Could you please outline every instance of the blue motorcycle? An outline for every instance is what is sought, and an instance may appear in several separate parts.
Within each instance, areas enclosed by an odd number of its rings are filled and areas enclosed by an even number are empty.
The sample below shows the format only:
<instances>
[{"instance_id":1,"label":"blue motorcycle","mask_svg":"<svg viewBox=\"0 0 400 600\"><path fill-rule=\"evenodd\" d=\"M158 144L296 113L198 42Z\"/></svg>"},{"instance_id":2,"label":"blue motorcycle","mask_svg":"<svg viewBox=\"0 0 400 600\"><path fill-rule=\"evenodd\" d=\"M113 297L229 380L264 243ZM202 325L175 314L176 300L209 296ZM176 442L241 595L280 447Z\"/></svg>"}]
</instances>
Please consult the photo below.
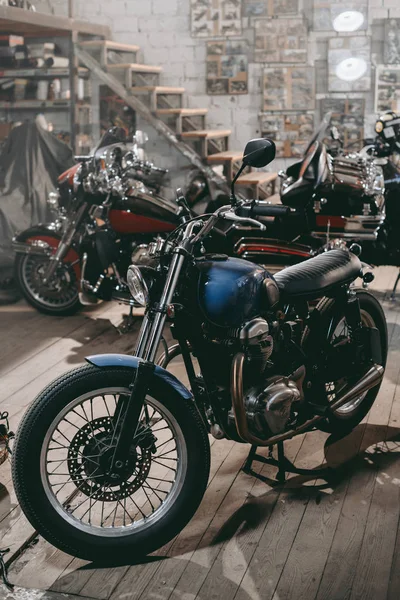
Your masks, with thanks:
<instances>
[{"instance_id":1,"label":"blue motorcycle","mask_svg":"<svg viewBox=\"0 0 400 600\"><path fill-rule=\"evenodd\" d=\"M251 473L252 460L270 460L257 454L257 447L278 447L278 480L283 481L285 471L300 472L283 455L284 441L316 427L342 436L349 432L363 419L375 400L382 380L387 356L387 328L381 305L370 293L351 284L358 278L369 280L356 253L337 248L283 270L273 277L257 264L220 254L206 254L206 241L218 223L266 228L264 223L274 207L259 201L245 202L235 197L233 182L231 203L208 215L193 218L183 196L179 195L180 225L166 238L150 248L156 267L129 266L127 279L134 302L147 308L134 355L107 354L88 357L86 365L63 374L40 393L26 413L17 433L13 456L13 479L20 506L35 529L53 545L81 559L117 562L154 551L176 536L194 515L204 495L209 475L210 459L209 433L217 439L226 438L252 446L244 469ZM190 389L155 361L166 321L178 343L190 384ZM254 139L246 145L242 166L264 167L275 157L275 145L268 139Z\"/></svg>"}]
</instances>

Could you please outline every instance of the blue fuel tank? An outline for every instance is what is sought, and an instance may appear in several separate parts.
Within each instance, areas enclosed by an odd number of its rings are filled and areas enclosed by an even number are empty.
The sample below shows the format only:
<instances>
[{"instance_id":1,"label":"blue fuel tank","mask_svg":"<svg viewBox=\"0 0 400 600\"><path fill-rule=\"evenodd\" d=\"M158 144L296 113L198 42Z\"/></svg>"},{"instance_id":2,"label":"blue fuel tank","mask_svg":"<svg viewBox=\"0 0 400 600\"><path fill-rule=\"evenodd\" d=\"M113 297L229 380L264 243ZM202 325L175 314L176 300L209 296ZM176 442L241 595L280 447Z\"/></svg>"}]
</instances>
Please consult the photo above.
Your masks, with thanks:
<instances>
[{"instance_id":1,"label":"blue fuel tank","mask_svg":"<svg viewBox=\"0 0 400 600\"><path fill-rule=\"evenodd\" d=\"M268 310L268 302L263 283L265 279L272 279L271 275L263 268L251 262L236 258L224 257L220 259L202 259L197 262L197 267L200 272L197 296L200 307L206 319L215 325L222 327L236 327Z\"/></svg>"}]
</instances>

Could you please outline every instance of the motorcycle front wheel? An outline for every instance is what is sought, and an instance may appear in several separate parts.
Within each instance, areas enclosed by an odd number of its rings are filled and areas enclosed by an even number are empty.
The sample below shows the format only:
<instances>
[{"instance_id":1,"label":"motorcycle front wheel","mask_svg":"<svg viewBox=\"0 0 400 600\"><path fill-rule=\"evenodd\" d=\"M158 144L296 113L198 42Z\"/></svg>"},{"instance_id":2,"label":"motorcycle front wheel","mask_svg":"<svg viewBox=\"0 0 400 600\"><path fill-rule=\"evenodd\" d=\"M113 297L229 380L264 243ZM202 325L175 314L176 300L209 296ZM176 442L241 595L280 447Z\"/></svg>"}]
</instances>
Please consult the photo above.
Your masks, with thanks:
<instances>
[{"instance_id":1,"label":"motorcycle front wheel","mask_svg":"<svg viewBox=\"0 0 400 600\"><path fill-rule=\"evenodd\" d=\"M132 433L132 442L123 471L112 478L108 468L112 459L123 408L130 394L129 386L132 382L132 370L121 368L103 368L87 365L67 373L49 385L36 399L25 415L17 433L13 455L13 481L21 508L34 528L53 545L75 557L112 564L150 553L164 545L180 532L196 511L203 497L209 476L210 456L208 436L199 412L192 400L186 400L161 380L154 379L148 392L136 432Z\"/></svg>"},{"instance_id":2,"label":"motorcycle front wheel","mask_svg":"<svg viewBox=\"0 0 400 600\"><path fill-rule=\"evenodd\" d=\"M68 263L63 263L59 265L55 274L49 282L44 284L42 280L49 261L48 256L43 256L31 254L17 254L14 268L16 281L22 294L29 304L41 312L52 315L61 316L73 315L80 307L78 283L76 277L73 267Z\"/></svg>"}]
</instances>

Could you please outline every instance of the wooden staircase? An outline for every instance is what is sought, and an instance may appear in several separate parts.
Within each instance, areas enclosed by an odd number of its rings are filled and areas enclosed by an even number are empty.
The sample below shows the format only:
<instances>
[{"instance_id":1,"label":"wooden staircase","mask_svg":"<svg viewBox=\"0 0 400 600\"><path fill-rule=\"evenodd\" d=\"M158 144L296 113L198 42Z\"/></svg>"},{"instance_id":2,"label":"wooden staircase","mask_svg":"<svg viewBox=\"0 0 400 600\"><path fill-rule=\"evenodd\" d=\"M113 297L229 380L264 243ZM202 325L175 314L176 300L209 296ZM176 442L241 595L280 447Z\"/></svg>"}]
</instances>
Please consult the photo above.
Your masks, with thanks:
<instances>
[{"instance_id":1,"label":"wooden staircase","mask_svg":"<svg viewBox=\"0 0 400 600\"><path fill-rule=\"evenodd\" d=\"M144 118L198 168L204 172L220 187L227 188L241 164L242 152L229 150L230 130L207 129L206 122L208 108L186 108L185 88L159 85L162 67L143 64L138 59L139 47L105 40L92 40L81 43L76 52L81 63L95 73L101 80ZM237 182L246 197L265 198L274 193L277 174L261 171L244 173ZM222 165L224 174L223 179L212 169L216 165Z\"/></svg>"}]
</instances>

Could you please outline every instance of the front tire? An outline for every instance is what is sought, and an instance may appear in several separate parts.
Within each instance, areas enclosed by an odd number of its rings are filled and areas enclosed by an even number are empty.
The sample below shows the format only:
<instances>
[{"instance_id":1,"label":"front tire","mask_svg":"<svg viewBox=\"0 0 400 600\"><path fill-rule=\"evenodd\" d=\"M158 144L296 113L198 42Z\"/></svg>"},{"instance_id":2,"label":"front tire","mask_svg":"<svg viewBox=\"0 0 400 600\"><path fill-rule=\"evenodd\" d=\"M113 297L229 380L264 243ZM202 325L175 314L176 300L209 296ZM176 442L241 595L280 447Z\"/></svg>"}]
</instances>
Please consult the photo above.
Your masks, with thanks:
<instances>
[{"instance_id":1,"label":"front tire","mask_svg":"<svg viewBox=\"0 0 400 600\"><path fill-rule=\"evenodd\" d=\"M209 476L210 454L207 432L194 402L185 400L162 380L154 378L150 386L142 418L142 432L130 449L124 476L120 475L121 481L108 481L106 464L113 449L113 434L118 424L117 413L112 411L114 395L116 412L119 398L126 398L133 376L133 370L123 368L101 368L87 365L67 373L49 385L36 399L23 418L15 441L12 466L15 490L23 511L34 528L53 545L74 556L87 560L117 563L155 551L179 533L195 513L203 497ZM162 441L168 428L173 432L173 440ZM150 429L156 440L153 447L148 425L154 421ZM44 456L52 459L44 464ZM166 450L175 444L177 449ZM158 449L163 447L160 457Z\"/></svg>"},{"instance_id":2,"label":"front tire","mask_svg":"<svg viewBox=\"0 0 400 600\"><path fill-rule=\"evenodd\" d=\"M330 415L320 423L319 428L323 431L339 436L347 435L362 421L371 408L378 394L381 385L377 385L369 390L365 395L340 408ZM323 298L316 309L319 315L316 329L312 325L305 328L302 343L305 354L313 353L320 344L321 336L321 331L328 344L333 344L335 332L339 329L344 319L343 315L336 305L335 298ZM381 365L385 368L388 352L388 338L386 320L382 307L376 298L370 293L364 290L357 290L356 292L360 305L361 318L363 327L376 327L379 332L382 361ZM326 382L326 392L329 398L330 393L335 393L335 382Z\"/></svg>"},{"instance_id":3,"label":"front tire","mask_svg":"<svg viewBox=\"0 0 400 600\"><path fill-rule=\"evenodd\" d=\"M58 276L54 277L52 282L48 285L41 284L41 275L44 271L48 263L49 257L31 254L17 254L14 267L15 278L22 295L31 306L43 313L58 316L67 316L76 313L80 306L78 284L74 270L68 263L63 263L58 267L59 271Z\"/></svg>"}]
</instances>

